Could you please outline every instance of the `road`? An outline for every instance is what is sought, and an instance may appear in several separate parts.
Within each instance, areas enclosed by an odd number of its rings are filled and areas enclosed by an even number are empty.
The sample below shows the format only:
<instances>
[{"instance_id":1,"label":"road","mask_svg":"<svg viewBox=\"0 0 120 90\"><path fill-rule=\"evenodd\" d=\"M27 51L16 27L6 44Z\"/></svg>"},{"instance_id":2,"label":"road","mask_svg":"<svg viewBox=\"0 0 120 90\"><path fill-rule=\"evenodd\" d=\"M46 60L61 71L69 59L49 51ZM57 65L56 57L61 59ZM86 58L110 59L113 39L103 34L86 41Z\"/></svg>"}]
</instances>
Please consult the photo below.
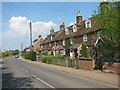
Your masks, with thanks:
<instances>
[{"instance_id":1,"label":"road","mask_svg":"<svg viewBox=\"0 0 120 90\"><path fill-rule=\"evenodd\" d=\"M117 86L110 85L108 84L93 80L88 79L84 77L80 77L64 72L56 70L43 66L41 66L37 64L33 63L29 63L19 59L17 59L13 57L9 57L5 59L4 59L2 64L2 87L5 88L37 88L117 88Z\"/></svg>"}]
</instances>

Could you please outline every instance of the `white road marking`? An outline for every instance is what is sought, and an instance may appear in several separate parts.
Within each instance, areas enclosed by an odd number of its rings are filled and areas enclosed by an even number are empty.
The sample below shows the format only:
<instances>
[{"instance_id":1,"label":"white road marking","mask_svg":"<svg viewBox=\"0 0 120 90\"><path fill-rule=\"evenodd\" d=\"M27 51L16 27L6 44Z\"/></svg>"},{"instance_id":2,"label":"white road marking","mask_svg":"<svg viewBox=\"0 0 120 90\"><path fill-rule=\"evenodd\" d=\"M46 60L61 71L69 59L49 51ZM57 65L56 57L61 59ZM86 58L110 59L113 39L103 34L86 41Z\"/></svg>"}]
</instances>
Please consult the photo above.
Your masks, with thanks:
<instances>
[{"instance_id":1,"label":"white road marking","mask_svg":"<svg viewBox=\"0 0 120 90\"><path fill-rule=\"evenodd\" d=\"M22 68L25 72L28 72L26 69Z\"/></svg>"},{"instance_id":2,"label":"white road marking","mask_svg":"<svg viewBox=\"0 0 120 90\"><path fill-rule=\"evenodd\" d=\"M41 79L34 75L32 76L34 77L42 82L48 86L52 88L56 88L54 87Z\"/></svg>"},{"instance_id":3,"label":"white road marking","mask_svg":"<svg viewBox=\"0 0 120 90\"><path fill-rule=\"evenodd\" d=\"M1 71L5 71L7 70L3 70Z\"/></svg>"}]
</instances>

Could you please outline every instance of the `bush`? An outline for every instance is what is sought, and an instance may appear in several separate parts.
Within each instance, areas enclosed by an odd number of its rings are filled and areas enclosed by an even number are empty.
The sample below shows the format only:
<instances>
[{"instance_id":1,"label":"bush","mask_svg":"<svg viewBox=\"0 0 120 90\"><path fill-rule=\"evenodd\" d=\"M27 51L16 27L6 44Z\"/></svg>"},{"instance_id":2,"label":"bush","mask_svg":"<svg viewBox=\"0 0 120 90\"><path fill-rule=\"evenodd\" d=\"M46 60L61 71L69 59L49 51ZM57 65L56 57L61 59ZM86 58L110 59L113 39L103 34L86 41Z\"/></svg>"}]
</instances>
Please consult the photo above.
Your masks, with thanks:
<instances>
[{"instance_id":1,"label":"bush","mask_svg":"<svg viewBox=\"0 0 120 90\"><path fill-rule=\"evenodd\" d=\"M5 52L2 52L2 57L0 58L4 58L9 56L9 53Z\"/></svg>"},{"instance_id":2,"label":"bush","mask_svg":"<svg viewBox=\"0 0 120 90\"><path fill-rule=\"evenodd\" d=\"M23 55L24 58L26 59L30 59L30 53L29 52L25 52Z\"/></svg>"},{"instance_id":3,"label":"bush","mask_svg":"<svg viewBox=\"0 0 120 90\"><path fill-rule=\"evenodd\" d=\"M87 51L87 47L85 43L83 43L81 49L81 51L82 57L87 58L89 57Z\"/></svg>"},{"instance_id":4,"label":"bush","mask_svg":"<svg viewBox=\"0 0 120 90\"><path fill-rule=\"evenodd\" d=\"M58 61L56 60L63 60L64 58L64 56L45 56L43 57L42 58L42 62L44 63L51 64L55 61L57 61L58 64Z\"/></svg>"},{"instance_id":5,"label":"bush","mask_svg":"<svg viewBox=\"0 0 120 90\"><path fill-rule=\"evenodd\" d=\"M41 52L42 55L48 55L48 53L46 52Z\"/></svg>"},{"instance_id":6,"label":"bush","mask_svg":"<svg viewBox=\"0 0 120 90\"><path fill-rule=\"evenodd\" d=\"M30 52L30 58L32 61L36 61L36 52Z\"/></svg>"},{"instance_id":7,"label":"bush","mask_svg":"<svg viewBox=\"0 0 120 90\"><path fill-rule=\"evenodd\" d=\"M29 59L33 61L36 61L36 52L25 52L23 55L23 56L25 59Z\"/></svg>"}]
</instances>

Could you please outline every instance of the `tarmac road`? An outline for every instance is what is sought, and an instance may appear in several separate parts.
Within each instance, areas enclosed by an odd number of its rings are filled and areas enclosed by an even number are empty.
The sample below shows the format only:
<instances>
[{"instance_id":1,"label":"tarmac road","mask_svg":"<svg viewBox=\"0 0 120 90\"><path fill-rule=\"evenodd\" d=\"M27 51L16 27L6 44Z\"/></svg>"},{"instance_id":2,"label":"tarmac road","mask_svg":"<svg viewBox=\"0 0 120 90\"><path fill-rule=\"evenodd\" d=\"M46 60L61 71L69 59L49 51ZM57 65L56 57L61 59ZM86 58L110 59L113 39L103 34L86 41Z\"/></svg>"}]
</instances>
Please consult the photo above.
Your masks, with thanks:
<instances>
[{"instance_id":1,"label":"tarmac road","mask_svg":"<svg viewBox=\"0 0 120 90\"><path fill-rule=\"evenodd\" d=\"M112 85L108 84L93 80L83 77L78 77L69 73L64 72L57 70L52 69L47 67L38 65L39 64L29 63L19 59L17 59L13 57L9 57L5 59L4 59L2 64L2 88L117 88L117 86Z\"/></svg>"}]
</instances>

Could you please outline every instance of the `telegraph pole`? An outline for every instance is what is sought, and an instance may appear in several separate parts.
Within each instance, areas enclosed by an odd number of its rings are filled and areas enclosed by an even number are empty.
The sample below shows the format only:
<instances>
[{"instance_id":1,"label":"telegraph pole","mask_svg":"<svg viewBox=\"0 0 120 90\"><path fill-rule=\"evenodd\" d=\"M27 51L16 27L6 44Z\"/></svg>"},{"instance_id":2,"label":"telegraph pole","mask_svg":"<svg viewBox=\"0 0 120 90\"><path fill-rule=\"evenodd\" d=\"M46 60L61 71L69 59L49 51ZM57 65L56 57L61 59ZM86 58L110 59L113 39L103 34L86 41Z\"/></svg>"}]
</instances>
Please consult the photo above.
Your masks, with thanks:
<instances>
[{"instance_id":1,"label":"telegraph pole","mask_svg":"<svg viewBox=\"0 0 120 90\"><path fill-rule=\"evenodd\" d=\"M32 22L29 23L30 27L30 51L32 51Z\"/></svg>"},{"instance_id":2,"label":"telegraph pole","mask_svg":"<svg viewBox=\"0 0 120 90\"><path fill-rule=\"evenodd\" d=\"M23 47L23 43L21 43L21 52L22 54Z\"/></svg>"}]
</instances>

